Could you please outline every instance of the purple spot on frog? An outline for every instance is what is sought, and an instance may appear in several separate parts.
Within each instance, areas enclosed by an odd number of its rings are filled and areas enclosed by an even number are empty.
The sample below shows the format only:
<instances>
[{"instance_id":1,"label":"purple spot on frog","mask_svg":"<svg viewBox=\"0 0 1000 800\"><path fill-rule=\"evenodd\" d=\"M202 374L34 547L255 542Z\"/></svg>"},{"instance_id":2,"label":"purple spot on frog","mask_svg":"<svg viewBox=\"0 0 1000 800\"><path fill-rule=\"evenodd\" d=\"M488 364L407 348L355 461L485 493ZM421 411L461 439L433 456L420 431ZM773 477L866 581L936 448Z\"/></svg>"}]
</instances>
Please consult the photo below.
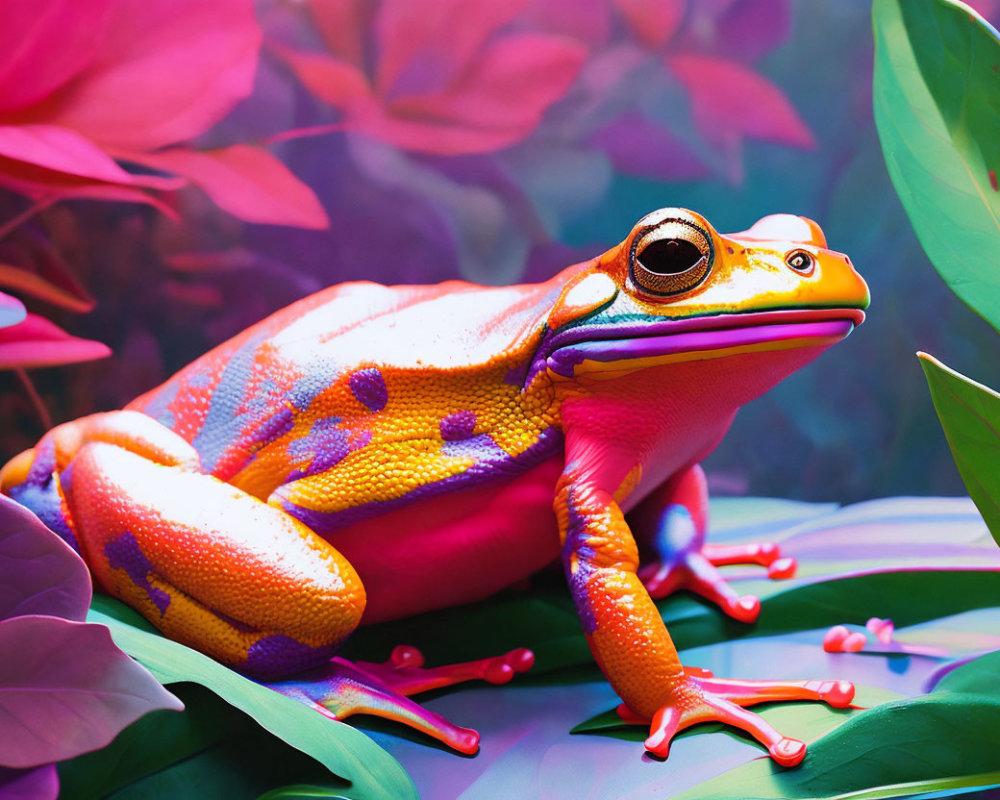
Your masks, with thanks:
<instances>
[{"instance_id":1,"label":"purple spot on frog","mask_svg":"<svg viewBox=\"0 0 1000 800\"><path fill-rule=\"evenodd\" d=\"M365 368L352 373L349 380L351 390L355 398L372 412L379 412L386 406L388 399L386 384L380 371L375 368Z\"/></svg>"},{"instance_id":2,"label":"purple spot on frog","mask_svg":"<svg viewBox=\"0 0 1000 800\"><path fill-rule=\"evenodd\" d=\"M171 603L170 595L158 588L151 585L147 576L153 571L152 566L141 550L133 534L126 532L117 538L108 542L105 546L104 553L111 569L123 569L135 585L145 590L150 599L160 611L162 617Z\"/></svg>"},{"instance_id":3,"label":"purple spot on frog","mask_svg":"<svg viewBox=\"0 0 1000 800\"><path fill-rule=\"evenodd\" d=\"M286 635L276 634L263 637L249 647L246 661L237 667L243 672L265 680L272 680L286 677L318 665L330 659L336 651L336 644L312 647Z\"/></svg>"},{"instance_id":4,"label":"purple spot on frog","mask_svg":"<svg viewBox=\"0 0 1000 800\"><path fill-rule=\"evenodd\" d=\"M457 441L469 438L473 436L477 416L472 411L464 410L449 414L441 420L439 427L442 438L446 441Z\"/></svg>"},{"instance_id":5,"label":"purple spot on frog","mask_svg":"<svg viewBox=\"0 0 1000 800\"><path fill-rule=\"evenodd\" d=\"M575 510L572 496L568 502L569 520L566 540L563 546L563 563L568 583L577 613L585 633L590 634L596 630L597 624L595 612L591 601L588 584L594 573L591 562L595 554L593 547L588 544L586 520ZM575 554L576 558L572 559L570 554Z\"/></svg>"}]
</instances>

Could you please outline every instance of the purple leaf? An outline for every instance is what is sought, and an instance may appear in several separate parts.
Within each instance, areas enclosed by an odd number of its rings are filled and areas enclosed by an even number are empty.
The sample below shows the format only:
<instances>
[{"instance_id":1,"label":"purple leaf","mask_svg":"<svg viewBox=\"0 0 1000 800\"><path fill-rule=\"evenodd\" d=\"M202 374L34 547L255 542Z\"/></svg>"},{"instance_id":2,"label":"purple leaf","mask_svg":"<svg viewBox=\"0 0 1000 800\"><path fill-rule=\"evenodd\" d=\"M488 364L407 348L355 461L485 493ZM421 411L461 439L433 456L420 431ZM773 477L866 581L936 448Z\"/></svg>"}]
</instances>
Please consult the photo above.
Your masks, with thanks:
<instances>
[{"instance_id":1,"label":"purple leaf","mask_svg":"<svg viewBox=\"0 0 1000 800\"><path fill-rule=\"evenodd\" d=\"M8 497L0 495L0 620L30 614L42 614L82 621L85 617L91 600L91 580L83 561L66 543L39 521L35 515Z\"/></svg>"},{"instance_id":2,"label":"purple leaf","mask_svg":"<svg viewBox=\"0 0 1000 800\"><path fill-rule=\"evenodd\" d=\"M124 728L150 711L161 709L183 710L183 705L138 664L119 650L113 643L107 626L36 615L0 621L0 652L6 655L0 662L0 714L4 721L0 729L0 764L21 769L66 759L106 746Z\"/></svg>"},{"instance_id":3,"label":"purple leaf","mask_svg":"<svg viewBox=\"0 0 1000 800\"><path fill-rule=\"evenodd\" d=\"M32 769L12 769L0 766L0 797L4 800L56 800L59 790L58 776L54 765L47 765Z\"/></svg>"}]
</instances>

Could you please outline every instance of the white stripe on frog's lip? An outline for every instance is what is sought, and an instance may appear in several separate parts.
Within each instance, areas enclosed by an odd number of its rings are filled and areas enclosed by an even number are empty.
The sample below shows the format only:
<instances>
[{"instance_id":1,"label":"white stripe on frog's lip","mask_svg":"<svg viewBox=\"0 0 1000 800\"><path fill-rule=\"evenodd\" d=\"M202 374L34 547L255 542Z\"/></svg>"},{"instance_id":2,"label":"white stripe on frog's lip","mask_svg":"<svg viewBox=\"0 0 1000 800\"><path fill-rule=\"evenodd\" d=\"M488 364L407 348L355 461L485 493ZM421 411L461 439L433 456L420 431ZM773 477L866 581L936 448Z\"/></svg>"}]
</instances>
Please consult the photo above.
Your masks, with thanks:
<instances>
[{"instance_id":1,"label":"white stripe on frog's lip","mask_svg":"<svg viewBox=\"0 0 1000 800\"><path fill-rule=\"evenodd\" d=\"M560 332L549 341L544 358L545 365L555 373L571 378L576 366L585 360L593 362L612 362L688 353L705 352L777 342L802 341L802 346L834 342L845 337L864 320L864 311L856 308L815 308L811 309L790 309L655 321L629 322L619 325L586 325Z\"/></svg>"}]
</instances>

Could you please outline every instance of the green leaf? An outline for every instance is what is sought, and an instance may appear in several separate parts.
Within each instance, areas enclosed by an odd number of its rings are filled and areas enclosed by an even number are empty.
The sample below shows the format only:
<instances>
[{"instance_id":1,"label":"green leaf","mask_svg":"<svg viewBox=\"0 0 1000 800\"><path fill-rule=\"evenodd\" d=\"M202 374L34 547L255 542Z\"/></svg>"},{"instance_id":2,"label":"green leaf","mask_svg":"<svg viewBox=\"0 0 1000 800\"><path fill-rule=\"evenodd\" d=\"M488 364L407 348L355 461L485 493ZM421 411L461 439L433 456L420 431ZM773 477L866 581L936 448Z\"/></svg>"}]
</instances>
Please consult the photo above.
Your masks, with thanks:
<instances>
[{"instance_id":1,"label":"green leaf","mask_svg":"<svg viewBox=\"0 0 1000 800\"><path fill-rule=\"evenodd\" d=\"M873 99L876 124L889 174L924 250L938 272L958 297L1000 331L1000 197L996 183L1000 170L1000 75L1000 43L997 32L967 5L946 0L874 0L873 27L876 49Z\"/></svg>"},{"instance_id":2,"label":"green leaf","mask_svg":"<svg viewBox=\"0 0 1000 800\"><path fill-rule=\"evenodd\" d=\"M673 800L779 800L819 800L823 798L883 798L919 795L931 792L1000 785L1000 698L995 677L1000 666L1000 653L991 653L955 670L929 695L886 703L853 715L843 724L810 745L806 760L796 770L783 770L765 758L749 762L676 796Z\"/></svg>"},{"instance_id":3,"label":"green leaf","mask_svg":"<svg viewBox=\"0 0 1000 800\"><path fill-rule=\"evenodd\" d=\"M399 764L362 732L348 725L327 718L293 699L284 696L229 669L201 653L150 631L148 624L138 624L136 614L114 599L99 595L94 598L87 620L108 625L116 645L140 662L164 684L188 681L203 685L232 705L249 715L265 729L293 747L313 757L333 773L351 782L351 789L344 793L353 798L384 798L391 799L417 797L412 782Z\"/></svg>"},{"instance_id":4,"label":"green leaf","mask_svg":"<svg viewBox=\"0 0 1000 800\"><path fill-rule=\"evenodd\" d=\"M924 353L918 353L931 393L932 398L958 469L969 493L983 517L995 540L1000 544L1000 469L996 469L1000 461L1000 394L971 380Z\"/></svg>"},{"instance_id":5,"label":"green leaf","mask_svg":"<svg viewBox=\"0 0 1000 800\"><path fill-rule=\"evenodd\" d=\"M309 800L313 798L329 798L333 800L344 800L344 796L336 789L313 785L297 784L277 788L260 795L256 800Z\"/></svg>"}]
</instances>

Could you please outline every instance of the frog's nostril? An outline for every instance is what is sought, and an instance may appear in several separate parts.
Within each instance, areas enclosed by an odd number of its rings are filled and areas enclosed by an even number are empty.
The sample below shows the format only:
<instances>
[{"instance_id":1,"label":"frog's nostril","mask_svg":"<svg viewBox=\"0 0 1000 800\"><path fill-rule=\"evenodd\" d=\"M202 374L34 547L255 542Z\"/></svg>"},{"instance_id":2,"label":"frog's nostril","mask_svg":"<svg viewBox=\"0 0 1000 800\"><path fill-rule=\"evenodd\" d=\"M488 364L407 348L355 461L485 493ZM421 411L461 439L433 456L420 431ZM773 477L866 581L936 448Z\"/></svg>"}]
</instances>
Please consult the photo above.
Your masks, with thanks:
<instances>
[{"instance_id":1,"label":"frog's nostril","mask_svg":"<svg viewBox=\"0 0 1000 800\"><path fill-rule=\"evenodd\" d=\"M671 275L686 272L700 262L704 256L701 250L692 242L682 239L661 239L650 243L639 252L636 257L642 267L653 273L663 275Z\"/></svg>"}]
</instances>

